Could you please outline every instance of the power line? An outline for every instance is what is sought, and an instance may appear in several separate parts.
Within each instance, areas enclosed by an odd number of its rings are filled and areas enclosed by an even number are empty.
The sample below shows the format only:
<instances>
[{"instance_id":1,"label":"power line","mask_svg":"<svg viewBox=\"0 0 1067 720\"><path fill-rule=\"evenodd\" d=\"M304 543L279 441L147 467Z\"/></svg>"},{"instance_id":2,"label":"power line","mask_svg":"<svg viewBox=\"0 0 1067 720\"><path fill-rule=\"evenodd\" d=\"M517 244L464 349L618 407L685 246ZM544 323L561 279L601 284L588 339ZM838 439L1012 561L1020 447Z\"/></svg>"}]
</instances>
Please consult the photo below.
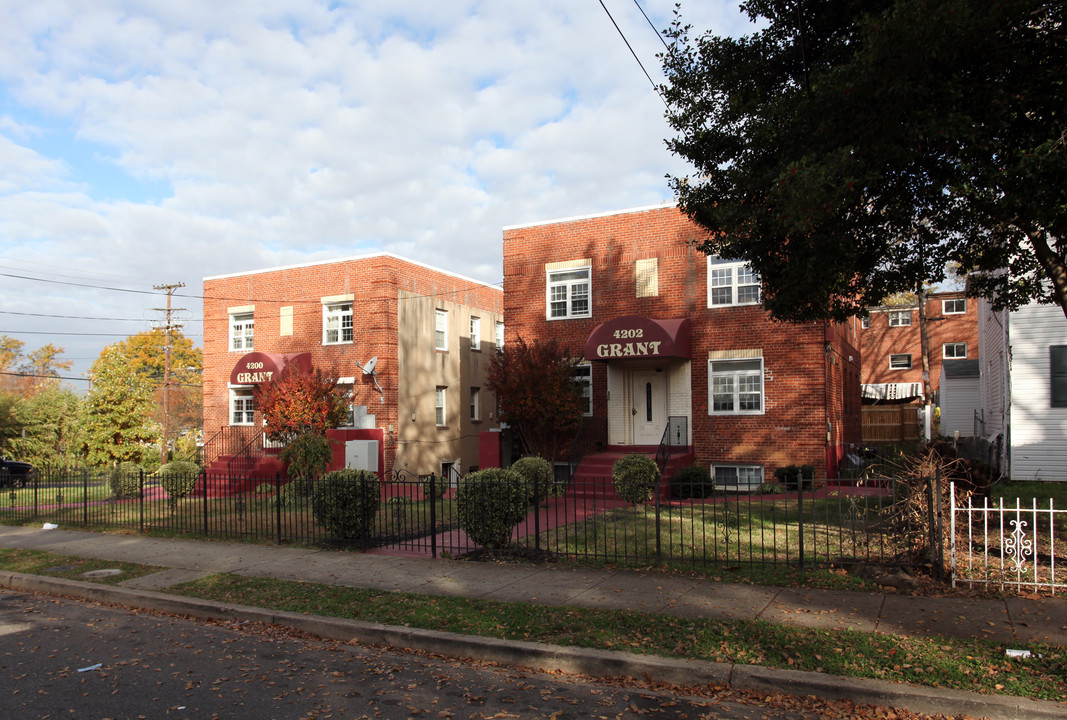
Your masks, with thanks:
<instances>
[{"instance_id":1,"label":"power line","mask_svg":"<svg viewBox=\"0 0 1067 720\"><path fill-rule=\"evenodd\" d=\"M646 69L627 38L602 0L598 0L600 4L616 29L625 44L638 64L641 70L649 81L656 93L668 108L670 107L666 100L661 94L659 88Z\"/></svg>"},{"instance_id":2,"label":"power line","mask_svg":"<svg viewBox=\"0 0 1067 720\"><path fill-rule=\"evenodd\" d=\"M639 10L662 43L665 49L669 50L670 49L663 37L662 33L658 28L657 29L643 9L638 0L634 0L634 4L638 7Z\"/></svg>"},{"instance_id":3,"label":"power line","mask_svg":"<svg viewBox=\"0 0 1067 720\"><path fill-rule=\"evenodd\" d=\"M40 313L35 313L0 310L0 314L57 319L68 319L91 320L133 322L148 322L148 318L126 318L112 317L82 316ZM196 318L192 318L186 322L199 322L203 319Z\"/></svg>"}]
</instances>

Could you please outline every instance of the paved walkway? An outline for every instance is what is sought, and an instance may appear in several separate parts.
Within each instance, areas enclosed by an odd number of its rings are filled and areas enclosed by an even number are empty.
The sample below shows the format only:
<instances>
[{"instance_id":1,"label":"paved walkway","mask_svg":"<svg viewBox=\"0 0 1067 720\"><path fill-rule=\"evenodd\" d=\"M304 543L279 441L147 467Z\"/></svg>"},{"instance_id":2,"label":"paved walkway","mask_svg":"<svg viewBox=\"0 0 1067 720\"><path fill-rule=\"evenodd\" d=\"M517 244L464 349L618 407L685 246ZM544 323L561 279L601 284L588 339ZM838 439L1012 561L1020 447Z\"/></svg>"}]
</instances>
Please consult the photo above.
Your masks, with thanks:
<instances>
[{"instance_id":1,"label":"paved walkway","mask_svg":"<svg viewBox=\"0 0 1067 720\"><path fill-rule=\"evenodd\" d=\"M156 565L165 569L121 584L132 589L158 590L210 574L223 572L364 588L596 608L624 609L697 618L749 619L820 628L846 628L869 632L919 636L938 635L995 640L1023 650L1031 641L1067 646L1067 598L1009 597L990 599L928 597L899 594L770 587L716 582L697 577L646 571L453 560L330 551L314 549L160 538L27 527L0 526L0 547L37 549L82 557Z\"/></svg>"}]
</instances>

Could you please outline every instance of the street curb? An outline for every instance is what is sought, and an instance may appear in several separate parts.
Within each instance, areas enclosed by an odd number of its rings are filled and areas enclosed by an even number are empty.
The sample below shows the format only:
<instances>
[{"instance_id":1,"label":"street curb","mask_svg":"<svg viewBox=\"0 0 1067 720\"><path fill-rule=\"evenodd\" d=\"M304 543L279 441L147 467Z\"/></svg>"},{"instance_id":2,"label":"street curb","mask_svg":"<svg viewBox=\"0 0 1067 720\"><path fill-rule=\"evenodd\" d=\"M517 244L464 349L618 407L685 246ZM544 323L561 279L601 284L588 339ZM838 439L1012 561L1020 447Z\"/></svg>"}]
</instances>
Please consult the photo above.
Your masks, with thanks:
<instances>
[{"instance_id":1,"label":"street curb","mask_svg":"<svg viewBox=\"0 0 1067 720\"><path fill-rule=\"evenodd\" d=\"M86 600L207 619L255 622L286 627L331 640L398 647L451 656L603 678L626 677L685 686L722 685L741 690L806 696L907 709L914 712L952 716L964 713L993 720L1015 720L1022 717L1034 720L1067 719L1067 704L1016 697L922 687L876 680L747 665L709 662L485 637L273 610L74 580L0 571L0 588L81 598Z\"/></svg>"}]
</instances>

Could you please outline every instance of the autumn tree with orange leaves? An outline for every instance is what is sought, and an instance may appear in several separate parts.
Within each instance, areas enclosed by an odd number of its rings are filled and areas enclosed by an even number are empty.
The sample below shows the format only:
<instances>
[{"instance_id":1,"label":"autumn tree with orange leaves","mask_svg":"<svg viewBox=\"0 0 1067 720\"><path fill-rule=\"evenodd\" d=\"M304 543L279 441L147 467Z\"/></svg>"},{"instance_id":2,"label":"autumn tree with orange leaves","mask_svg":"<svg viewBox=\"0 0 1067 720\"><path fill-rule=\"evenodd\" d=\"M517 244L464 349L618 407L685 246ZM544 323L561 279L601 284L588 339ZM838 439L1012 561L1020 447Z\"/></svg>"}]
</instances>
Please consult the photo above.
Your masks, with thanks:
<instances>
[{"instance_id":1,"label":"autumn tree with orange leaves","mask_svg":"<svg viewBox=\"0 0 1067 720\"><path fill-rule=\"evenodd\" d=\"M520 337L516 342L497 352L489 363L487 387L498 397L501 419L516 431L526 452L537 454L551 461L555 459L560 448L573 437L583 418L583 402L581 385L573 377L578 360L554 339L527 343Z\"/></svg>"}]
</instances>

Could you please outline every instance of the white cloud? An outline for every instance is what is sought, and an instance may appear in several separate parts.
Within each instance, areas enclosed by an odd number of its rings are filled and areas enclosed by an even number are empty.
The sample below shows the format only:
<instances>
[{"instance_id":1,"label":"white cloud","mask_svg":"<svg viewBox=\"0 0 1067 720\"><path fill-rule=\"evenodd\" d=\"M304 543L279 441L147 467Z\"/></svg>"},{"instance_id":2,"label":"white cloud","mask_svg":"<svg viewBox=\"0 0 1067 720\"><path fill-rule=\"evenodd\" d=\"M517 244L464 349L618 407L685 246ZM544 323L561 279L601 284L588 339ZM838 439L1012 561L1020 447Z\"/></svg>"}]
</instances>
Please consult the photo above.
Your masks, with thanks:
<instances>
[{"instance_id":1,"label":"white cloud","mask_svg":"<svg viewBox=\"0 0 1067 720\"><path fill-rule=\"evenodd\" d=\"M13 0L0 8L0 100L7 115L0 117L0 263L61 268L97 284L142 288L182 280L195 295L204 276L383 249L492 282L501 281L500 236L503 225L663 202L671 197L663 176L685 168L665 150L664 107L598 3L407 0L336 2L301 0L94 0ZM630 2L613 0L607 4L652 76L658 80L660 41ZM158 298L76 290L79 301L140 317ZM724 1L699 8L698 24L737 28L737 6ZM162 188L160 200L147 203L123 198L123 185L104 186L120 175ZM641 5L662 26L669 24L673 0L645 0ZM40 306L54 310L70 299L29 282ZM19 329L17 319L0 315L0 332ZM94 357L103 343L78 340ZM93 173L102 167L111 170L111 179ZM197 315L198 303L183 301ZM69 326L56 319L56 333Z\"/></svg>"}]
</instances>

